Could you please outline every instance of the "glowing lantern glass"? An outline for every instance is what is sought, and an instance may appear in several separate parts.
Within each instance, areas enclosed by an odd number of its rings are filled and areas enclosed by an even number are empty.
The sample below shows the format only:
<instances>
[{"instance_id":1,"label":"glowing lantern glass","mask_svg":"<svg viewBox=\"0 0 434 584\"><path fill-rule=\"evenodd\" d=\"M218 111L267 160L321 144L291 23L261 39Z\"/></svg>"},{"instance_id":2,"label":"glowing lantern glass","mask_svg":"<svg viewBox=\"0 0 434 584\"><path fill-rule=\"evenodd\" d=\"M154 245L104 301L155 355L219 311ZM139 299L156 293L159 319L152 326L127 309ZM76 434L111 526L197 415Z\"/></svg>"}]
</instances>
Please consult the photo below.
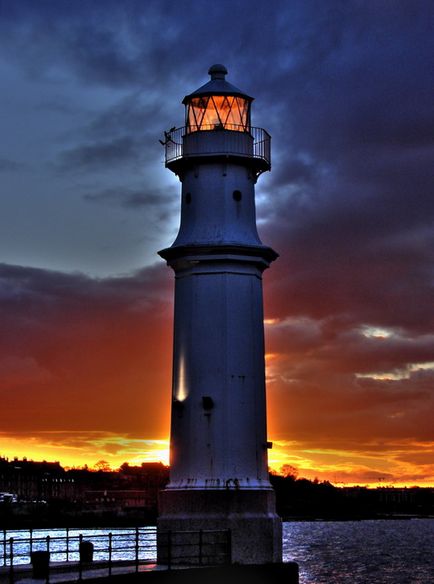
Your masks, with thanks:
<instances>
[{"instance_id":1,"label":"glowing lantern glass","mask_svg":"<svg viewBox=\"0 0 434 584\"><path fill-rule=\"evenodd\" d=\"M237 88L225 80L226 68L221 65L215 65L208 70L212 80L184 99L183 103L186 105L186 132L190 133L198 131L223 130L250 132L250 106L252 98L244 94Z\"/></svg>"},{"instance_id":2,"label":"glowing lantern glass","mask_svg":"<svg viewBox=\"0 0 434 584\"><path fill-rule=\"evenodd\" d=\"M215 95L210 96L196 97L191 99L187 106L186 120L187 132L221 129L245 132L250 130L249 109L250 104L248 100L239 96Z\"/></svg>"}]
</instances>

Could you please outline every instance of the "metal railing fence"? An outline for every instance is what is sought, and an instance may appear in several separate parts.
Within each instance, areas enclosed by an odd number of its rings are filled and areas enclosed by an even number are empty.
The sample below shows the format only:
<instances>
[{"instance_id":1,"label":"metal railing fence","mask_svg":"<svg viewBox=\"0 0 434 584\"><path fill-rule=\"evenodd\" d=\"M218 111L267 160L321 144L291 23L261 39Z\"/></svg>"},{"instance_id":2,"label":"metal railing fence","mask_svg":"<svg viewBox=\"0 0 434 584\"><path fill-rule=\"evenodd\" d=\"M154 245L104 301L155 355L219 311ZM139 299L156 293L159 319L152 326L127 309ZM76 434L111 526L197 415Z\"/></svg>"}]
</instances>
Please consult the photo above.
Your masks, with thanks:
<instances>
[{"instance_id":1,"label":"metal railing fence","mask_svg":"<svg viewBox=\"0 0 434 584\"><path fill-rule=\"evenodd\" d=\"M204 131L229 131L233 132L233 136L249 134L253 139L253 148L251 157L263 160L270 165L271 158L271 138L267 131L262 128L255 127L251 127L246 131L243 126L227 125L223 128L212 126L205 126L197 127L197 131L189 127L181 127L165 133L165 141L163 143L165 147L165 161L166 165L179 159L184 156L184 137L189 136ZM242 149L234 151L234 154L240 154ZM201 150L200 154L206 154L206 150ZM231 154L231 152L222 152L222 154ZM190 151L189 156L194 155Z\"/></svg>"},{"instance_id":2,"label":"metal railing fence","mask_svg":"<svg viewBox=\"0 0 434 584\"><path fill-rule=\"evenodd\" d=\"M103 533L77 533L78 530L65 529L65 535L37 536L31 529L23 533L29 533L28 537L19 536L9 537L7 531L3 529L0 550L0 566L20 565L30 563L32 553L36 551L49 551L53 562L78 562L80 555L80 544L84 541L90 541L93 545L94 552L93 556L94 560L108 561L110 553L113 560L134 560L138 553L138 559L143 560L155 561L156 555L156 532L154 527L138 527L128 530L114 530Z\"/></svg>"},{"instance_id":3,"label":"metal railing fence","mask_svg":"<svg viewBox=\"0 0 434 584\"><path fill-rule=\"evenodd\" d=\"M46 562L44 577L47 584L53 575L63 571L74 572L77 581L81 581L85 572L97 569L101 576L107 575L111 576L114 568L121 566L131 566L130 570L138 572L140 565L157 563L157 536L155 527L141 527L127 531L115 530L100 534L94 533L72 533L66 528L66 535L47 535L43 537L34 536L33 530L28 531L29 537L8 537L5 529L0 547L0 574L7 574L9 582L13 584L24 570L28 571L31 563L35 571L35 553L45 555L42 560ZM218 565L231 563L231 530L199 530L197 531L172 531L160 532L158 538L158 563L163 564L170 570L175 566L184 565ZM86 557L84 547L91 546L91 556Z\"/></svg>"},{"instance_id":4,"label":"metal railing fence","mask_svg":"<svg viewBox=\"0 0 434 584\"><path fill-rule=\"evenodd\" d=\"M60 567L72 567L77 573L77 580L82 580L83 572L93 567L106 568L110 576L114 566L127 564L135 566L135 571L139 571L139 564L156 563L157 552L155 528L148 528L144 527L122 532L116 531L100 534L72 534L66 529L66 535L56 536L34 537L33 531L29 530L29 537L7 537L7 532L3 530L3 535L0 556L0 566L9 571L9 583L15 582L17 574L32 562L35 552L48 552L46 582L49 582L50 575ZM91 557L86 557L82 545L91 543Z\"/></svg>"}]
</instances>

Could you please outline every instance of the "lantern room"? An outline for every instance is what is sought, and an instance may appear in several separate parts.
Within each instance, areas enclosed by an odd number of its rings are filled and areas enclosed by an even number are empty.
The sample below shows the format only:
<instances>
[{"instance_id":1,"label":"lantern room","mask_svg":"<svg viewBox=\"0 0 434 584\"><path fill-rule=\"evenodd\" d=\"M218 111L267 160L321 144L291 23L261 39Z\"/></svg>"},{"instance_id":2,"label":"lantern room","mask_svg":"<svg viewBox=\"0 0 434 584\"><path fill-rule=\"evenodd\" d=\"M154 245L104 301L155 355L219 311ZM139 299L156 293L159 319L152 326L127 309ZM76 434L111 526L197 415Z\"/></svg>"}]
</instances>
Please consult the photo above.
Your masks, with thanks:
<instances>
[{"instance_id":1,"label":"lantern room","mask_svg":"<svg viewBox=\"0 0 434 584\"><path fill-rule=\"evenodd\" d=\"M165 165L181 178L190 166L202 160L222 160L245 165L257 176L263 172L270 170L270 137L266 130L251 126L251 104L254 99L226 80L227 70L222 64L216 64L209 68L210 81L183 99L185 110L185 125L179 128L173 127L164 134L164 140L159 140L165 149Z\"/></svg>"},{"instance_id":2,"label":"lantern room","mask_svg":"<svg viewBox=\"0 0 434 584\"><path fill-rule=\"evenodd\" d=\"M243 93L236 87L225 80L227 69L221 64L211 66L208 72L211 77L210 81L191 94L185 97L183 101L186 107L186 134L200 131L227 130L241 132L250 132L250 108L253 98Z\"/></svg>"}]
</instances>

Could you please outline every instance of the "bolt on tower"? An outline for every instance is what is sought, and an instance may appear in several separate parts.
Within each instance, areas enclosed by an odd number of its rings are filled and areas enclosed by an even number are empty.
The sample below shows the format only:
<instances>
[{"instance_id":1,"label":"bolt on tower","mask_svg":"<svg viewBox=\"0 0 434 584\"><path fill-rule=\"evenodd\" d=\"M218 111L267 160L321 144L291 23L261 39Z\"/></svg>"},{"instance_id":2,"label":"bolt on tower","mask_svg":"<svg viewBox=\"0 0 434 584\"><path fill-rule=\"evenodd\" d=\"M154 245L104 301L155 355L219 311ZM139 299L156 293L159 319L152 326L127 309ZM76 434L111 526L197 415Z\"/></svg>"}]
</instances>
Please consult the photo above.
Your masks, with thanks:
<instances>
[{"instance_id":1,"label":"bolt on tower","mask_svg":"<svg viewBox=\"0 0 434 584\"><path fill-rule=\"evenodd\" d=\"M161 494L158 524L158 551L160 563L167 559L167 533L207 530L231 530L231 561L242 563L281 562L281 522L275 511L274 493L268 479L266 416L262 273L277 256L277 252L262 244L257 232L255 209L255 184L260 174L270 169L270 136L264 129L251 127L250 111L253 99L225 80L227 69L220 64L209 68L210 81L183 99L186 114L184 127L165 133L166 166L178 176L182 184L180 230L173 245L158 253L175 272L175 295L172 404L170 450L170 482ZM171 549L171 561L177 561L176 548Z\"/></svg>"}]
</instances>

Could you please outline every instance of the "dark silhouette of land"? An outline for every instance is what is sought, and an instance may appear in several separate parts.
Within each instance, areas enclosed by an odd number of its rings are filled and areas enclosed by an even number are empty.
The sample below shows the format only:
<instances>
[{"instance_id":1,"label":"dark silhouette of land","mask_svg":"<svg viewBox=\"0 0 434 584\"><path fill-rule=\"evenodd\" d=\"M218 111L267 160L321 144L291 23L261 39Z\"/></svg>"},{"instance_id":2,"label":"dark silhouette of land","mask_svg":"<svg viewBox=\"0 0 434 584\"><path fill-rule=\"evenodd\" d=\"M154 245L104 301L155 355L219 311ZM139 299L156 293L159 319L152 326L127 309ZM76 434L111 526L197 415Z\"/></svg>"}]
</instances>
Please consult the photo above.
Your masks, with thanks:
<instances>
[{"instance_id":1,"label":"dark silhouette of land","mask_svg":"<svg viewBox=\"0 0 434 584\"><path fill-rule=\"evenodd\" d=\"M85 468L65 470L58 462L24 460L0 458L0 525L6 529L49 527L126 526L155 525L158 503L158 493L168 482L169 468L161 463L144 463L137 467L125 463L114 472L102 461L92 470ZM401 488L385 487L374 489L362 487L336 487L327 482L312 481L297 477L295 473L276 474L271 472L270 479L276 493L277 511L284 520L341 520L379 518L434 517L434 488Z\"/></svg>"},{"instance_id":2,"label":"dark silhouette of land","mask_svg":"<svg viewBox=\"0 0 434 584\"><path fill-rule=\"evenodd\" d=\"M156 523L158 493L168 482L169 468L161 463L144 463L139 466L131 466L126 462L116 471L111 470L101 461L94 470L83 468L64 469L59 462L36 462L25 459L21 460L0 458L0 525L5 528L68 527L103 526L137 526Z\"/></svg>"},{"instance_id":3,"label":"dark silhouette of land","mask_svg":"<svg viewBox=\"0 0 434 584\"><path fill-rule=\"evenodd\" d=\"M336 487L328 482L311 481L304 478L297 478L293 475L284 476L272 473L270 479L276 493L277 511L284 520L350 520L367 519L425 517L434 517L434 488L411 487L407 488L383 487L372 489L364 487Z\"/></svg>"}]
</instances>

